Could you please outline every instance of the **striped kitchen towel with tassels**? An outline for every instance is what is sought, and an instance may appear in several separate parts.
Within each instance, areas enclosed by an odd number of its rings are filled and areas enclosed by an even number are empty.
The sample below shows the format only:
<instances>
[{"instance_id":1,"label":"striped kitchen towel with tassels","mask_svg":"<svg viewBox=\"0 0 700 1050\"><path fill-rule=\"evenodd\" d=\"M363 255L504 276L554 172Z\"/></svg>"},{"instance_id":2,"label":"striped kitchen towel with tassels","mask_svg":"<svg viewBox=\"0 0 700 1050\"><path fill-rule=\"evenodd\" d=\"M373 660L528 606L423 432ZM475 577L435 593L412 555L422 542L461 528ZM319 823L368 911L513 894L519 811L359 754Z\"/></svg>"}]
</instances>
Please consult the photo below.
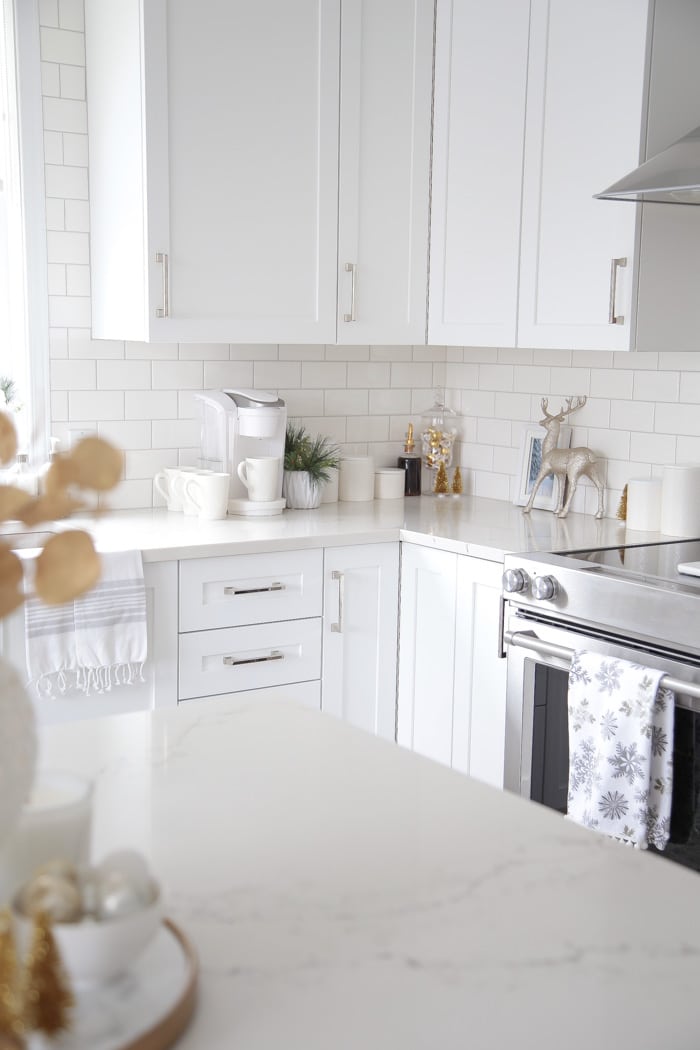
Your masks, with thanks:
<instances>
[{"instance_id":1,"label":"striped kitchen towel with tassels","mask_svg":"<svg viewBox=\"0 0 700 1050\"><path fill-rule=\"evenodd\" d=\"M74 691L86 694L108 692L111 688L143 680L143 665L147 657L147 633L146 600L141 553L137 551L101 553L101 576L95 587L75 601L49 607L34 597L25 603L26 653L30 679L40 695L49 696Z\"/></svg>"}]
</instances>

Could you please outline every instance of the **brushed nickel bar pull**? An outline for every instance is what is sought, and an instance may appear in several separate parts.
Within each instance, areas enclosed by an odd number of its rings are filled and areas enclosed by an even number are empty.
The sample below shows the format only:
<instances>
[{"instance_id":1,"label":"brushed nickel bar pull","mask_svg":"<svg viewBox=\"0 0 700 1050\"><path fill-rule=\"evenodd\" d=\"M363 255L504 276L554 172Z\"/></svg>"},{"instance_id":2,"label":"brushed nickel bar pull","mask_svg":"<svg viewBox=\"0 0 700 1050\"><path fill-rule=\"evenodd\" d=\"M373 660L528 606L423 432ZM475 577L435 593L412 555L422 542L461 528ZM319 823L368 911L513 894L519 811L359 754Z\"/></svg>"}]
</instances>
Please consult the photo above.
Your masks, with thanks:
<instances>
[{"instance_id":1,"label":"brushed nickel bar pull","mask_svg":"<svg viewBox=\"0 0 700 1050\"><path fill-rule=\"evenodd\" d=\"M223 657L223 663L227 666L235 666L277 661L284 659L284 654L278 650L271 650L269 655L256 657L244 658L238 658L231 656L227 656Z\"/></svg>"},{"instance_id":2,"label":"brushed nickel bar pull","mask_svg":"<svg viewBox=\"0 0 700 1050\"><path fill-rule=\"evenodd\" d=\"M334 569L331 573L331 579L338 581L338 622L332 623L330 629L332 633L342 633L343 627L344 584L344 573Z\"/></svg>"},{"instance_id":3,"label":"brushed nickel bar pull","mask_svg":"<svg viewBox=\"0 0 700 1050\"><path fill-rule=\"evenodd\" d=\"M167 253L161 252L156 252L156 262L162 264L162 298L163 306L156 309L156 316L160 318L165 318L169 317L169 258Z\"/></svg>"},{"instance_id":4,"label":"brushed nickel bar pull","mask_svg":"<svg viewBox=\"0 0 700 1050\"><path fill-rule=\"evenodd\" d=\"M280 582L274 582L267 586L254 587L248 588L237 588L233 586L228 586L224 587L224 594L228 596L232 596L283 591L287 586Z\"/></svg>"},{"instance_id":5,"label":"brushed nickel bar pull","mask_svg":"<svg viewBox=\"0 0 700 1050\"><path fill-rule=\"evenodd\" d=\"M356 320L355 311L356 287L356 277L357 265L354 263L345 263L345 271L351 273L351 296L350 313L344 313L344 322L353 322Z\"/></svg>"},{"instance_id":6,"label":"brushed nickel bar pull","mask_svg":"<svg viewBox=\"0 0 700 1050\"><path fill-rule=\"evenodd\" d=\"M624 315L616 315L615 311L616 307L617 276L619 268L627 267L627 258L625 257L611 259L610 287L609 310L608 323L612 325L620 325L624 324Z\"/></svg>"},{"instance_id":7,"label":"brushed nickel bar pull","mask_svg":"<svg viewBox=\"0 0 700 1050\"><path fill-rule=\"evenodd\" d=\"M540 655L548 655L556 657L570 663L574 655L573 650L557 644L545 641L525 632L505 632L504 637L505 644L528 649ZM664 674L658 683L661 687L670 689L675 693L683 693L696 699L700 699L700 686ZM695 711L700 711L697 705L685 703L676 695L676 705Z\"/></svg>"}]
</instances>

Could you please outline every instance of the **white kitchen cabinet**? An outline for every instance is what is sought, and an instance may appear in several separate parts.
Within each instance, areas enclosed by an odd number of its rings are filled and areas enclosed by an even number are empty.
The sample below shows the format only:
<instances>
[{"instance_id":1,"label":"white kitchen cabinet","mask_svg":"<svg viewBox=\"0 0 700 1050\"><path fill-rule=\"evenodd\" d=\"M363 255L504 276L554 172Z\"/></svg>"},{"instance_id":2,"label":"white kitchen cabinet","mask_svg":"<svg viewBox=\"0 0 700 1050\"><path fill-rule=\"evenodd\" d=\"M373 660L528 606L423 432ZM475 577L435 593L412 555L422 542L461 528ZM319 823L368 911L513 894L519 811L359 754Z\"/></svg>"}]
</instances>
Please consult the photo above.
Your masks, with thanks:
<instances>
[{"instance_id":1,"label":"white kitchen cabinet","mask_svg":"<svg viewBox=\"0 0 700 1050\"><path fill-rule=\"evenodd\" d=\"M143 565L147 608L148 655L143 671L144 681L125 686L114 686L107 692L87 695L75 689L49 696L38 696L33 686L28 688L40 725L177 705L177 561L149 563ZM16 667L23 680L28 680L25 641L24 609L20 609L0 622L0 650L3 656Z\"/></svg>"},{"instance_id":2,"label":"white kitchen cabinet","mask_svg":"<svg viewBox=\"0 0 700 1050\"><path fill-rule=\"evenodd\" d=\"M396 730L396 672L399 560L399 543L395 542L332 548L324 550L324 588L322 710L381 737L394 741Z\"/></svg>"},{"instance_id":3,"label":"white kitchen cabinet","mask_svg":"<svg viewBox=\"0 0 700 1050\"><path fill-rule=\"evenodd\" d=\"M127 0L86 0L93 336L169 342L362 343L424 343L426 318L433 21L433 0L346 0L341 33L339 0L266 1L252 4L237 0Z\"/></svg>"},{"instance_id":4,"label":"white kitchen cabinet","mask_svg":"<svg viewBox=\"0 0 700 1050\"><path fill-rule=\"evenodd\" d=\"M505 662L498 659L498 632L502 564L406 543L402 544L398 700L398 743L437 761L500 787L503 783L505 724Z\"/></svg>"},{"instance_id":5,"label":"white kitchen cabinet","mask_svg":"<svg viewBox=\"0 0 700 1050\"><path fill-rule=\"evenodd\" d=\"M524 142L529 22L529 3L519 0L437 0L428 343L438 345L516 346L516 333L523 146Z\"/></svg>"},{"instance_id":6,"label":"white kitchen cabinet","mask_svg":"<svg viewBox=\"0 0 700 1050\"><path fill-rule=\"evenodd\" d=\"M331 342L335 341L337 233L339 52L340 0L259 0L255 3L238 0L86 0L86 51L88 95L93 336L167 342Z\"/></svg>"},{"instance_id":7,"label":"white kitchen cabinet","mask_svg":"<svg viewBox=\"0 0 700 1050\"><path fill-rule=\"evenodd\" d=\"M322 549L311 549L183 560L180 564L179 596L178 697L180 701L265 688L321 681Z\"/></svg>"},{"instance_id":8,"label":"white kitchen cabinet","mask_svg":"<svg viewBox=\"0 0 700 1050\"><path fill-rule=\"evenodd\" d=\"M342 7L341 41L340 164L338 235L338 296L337 343L342 344L425 344L426 328L433 47L433 0L344 0Z\"/></svg>"},{"instance_id":9,"label":"white kitchen cabinet","mask_svg":"<svg viewBox=\"0 0 700 1050\"><path fill-rule=\"evenodd\" d=\"M638 208L616 202L596 200L593 196L640 163L644 143L650 33L650 0L569 0L531 0L531 17L522 206L520 285L517 345L525 347L624 350L634 347Z\"/></svg>"}]
</instances>

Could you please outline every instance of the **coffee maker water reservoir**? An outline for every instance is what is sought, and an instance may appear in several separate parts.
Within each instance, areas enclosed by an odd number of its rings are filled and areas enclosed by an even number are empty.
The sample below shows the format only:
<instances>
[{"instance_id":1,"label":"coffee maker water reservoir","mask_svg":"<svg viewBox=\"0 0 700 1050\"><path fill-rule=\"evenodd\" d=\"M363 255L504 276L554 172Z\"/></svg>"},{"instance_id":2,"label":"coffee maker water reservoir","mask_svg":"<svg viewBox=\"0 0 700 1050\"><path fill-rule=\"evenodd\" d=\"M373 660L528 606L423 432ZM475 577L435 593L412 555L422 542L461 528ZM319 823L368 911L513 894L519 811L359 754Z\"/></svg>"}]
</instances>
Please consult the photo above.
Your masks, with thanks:
<instances>
[{"instance_id":1,"label":"coffee maker water reservoir","mask_svg":"<svg viewBox=\"0 0 700 1050\"><path fill-rule=\"evenodd\" d=\"M237 473L238 464L247 458L274 456L280 458L280 465L277 497L281 499L282 485L282 462L284 454L286 422L286 403L269 392L247 389L227 389L220 391L205 391L194 393L201 419L200 453L198 463L199 468L230 473L230 499L247 499L248 494Z\"/></svg>"}]
</instances>

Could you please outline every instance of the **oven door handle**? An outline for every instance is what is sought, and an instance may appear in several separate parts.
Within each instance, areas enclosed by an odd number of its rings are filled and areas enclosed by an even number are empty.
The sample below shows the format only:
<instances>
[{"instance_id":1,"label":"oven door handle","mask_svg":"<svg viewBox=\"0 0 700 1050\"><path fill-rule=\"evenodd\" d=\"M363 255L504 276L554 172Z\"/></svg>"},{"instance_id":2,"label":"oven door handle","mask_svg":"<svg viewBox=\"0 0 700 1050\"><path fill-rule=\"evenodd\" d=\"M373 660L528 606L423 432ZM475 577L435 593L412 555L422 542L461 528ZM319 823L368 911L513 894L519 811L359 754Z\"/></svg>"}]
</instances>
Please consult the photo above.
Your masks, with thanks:
<instances>
[{"instance_id":1,"label":"oven door handle","mask_svg":"<svg viewBox=\"0 0 700 1050\"><path fill-rule=\"evenodd\" d=\"M504 631L504 644L523 648L531 651L539 655L548 655L570 663L574 656L574 650L557 644L545 641L530 633ZM668 675L664 674L659 683L660 687L668 688L674 692L678 692L700 700L700 685L686 682ZM695 704L690 709L696 710ZM678 706L687 706L682 704Z\"/></svg>"}]
</instances>

